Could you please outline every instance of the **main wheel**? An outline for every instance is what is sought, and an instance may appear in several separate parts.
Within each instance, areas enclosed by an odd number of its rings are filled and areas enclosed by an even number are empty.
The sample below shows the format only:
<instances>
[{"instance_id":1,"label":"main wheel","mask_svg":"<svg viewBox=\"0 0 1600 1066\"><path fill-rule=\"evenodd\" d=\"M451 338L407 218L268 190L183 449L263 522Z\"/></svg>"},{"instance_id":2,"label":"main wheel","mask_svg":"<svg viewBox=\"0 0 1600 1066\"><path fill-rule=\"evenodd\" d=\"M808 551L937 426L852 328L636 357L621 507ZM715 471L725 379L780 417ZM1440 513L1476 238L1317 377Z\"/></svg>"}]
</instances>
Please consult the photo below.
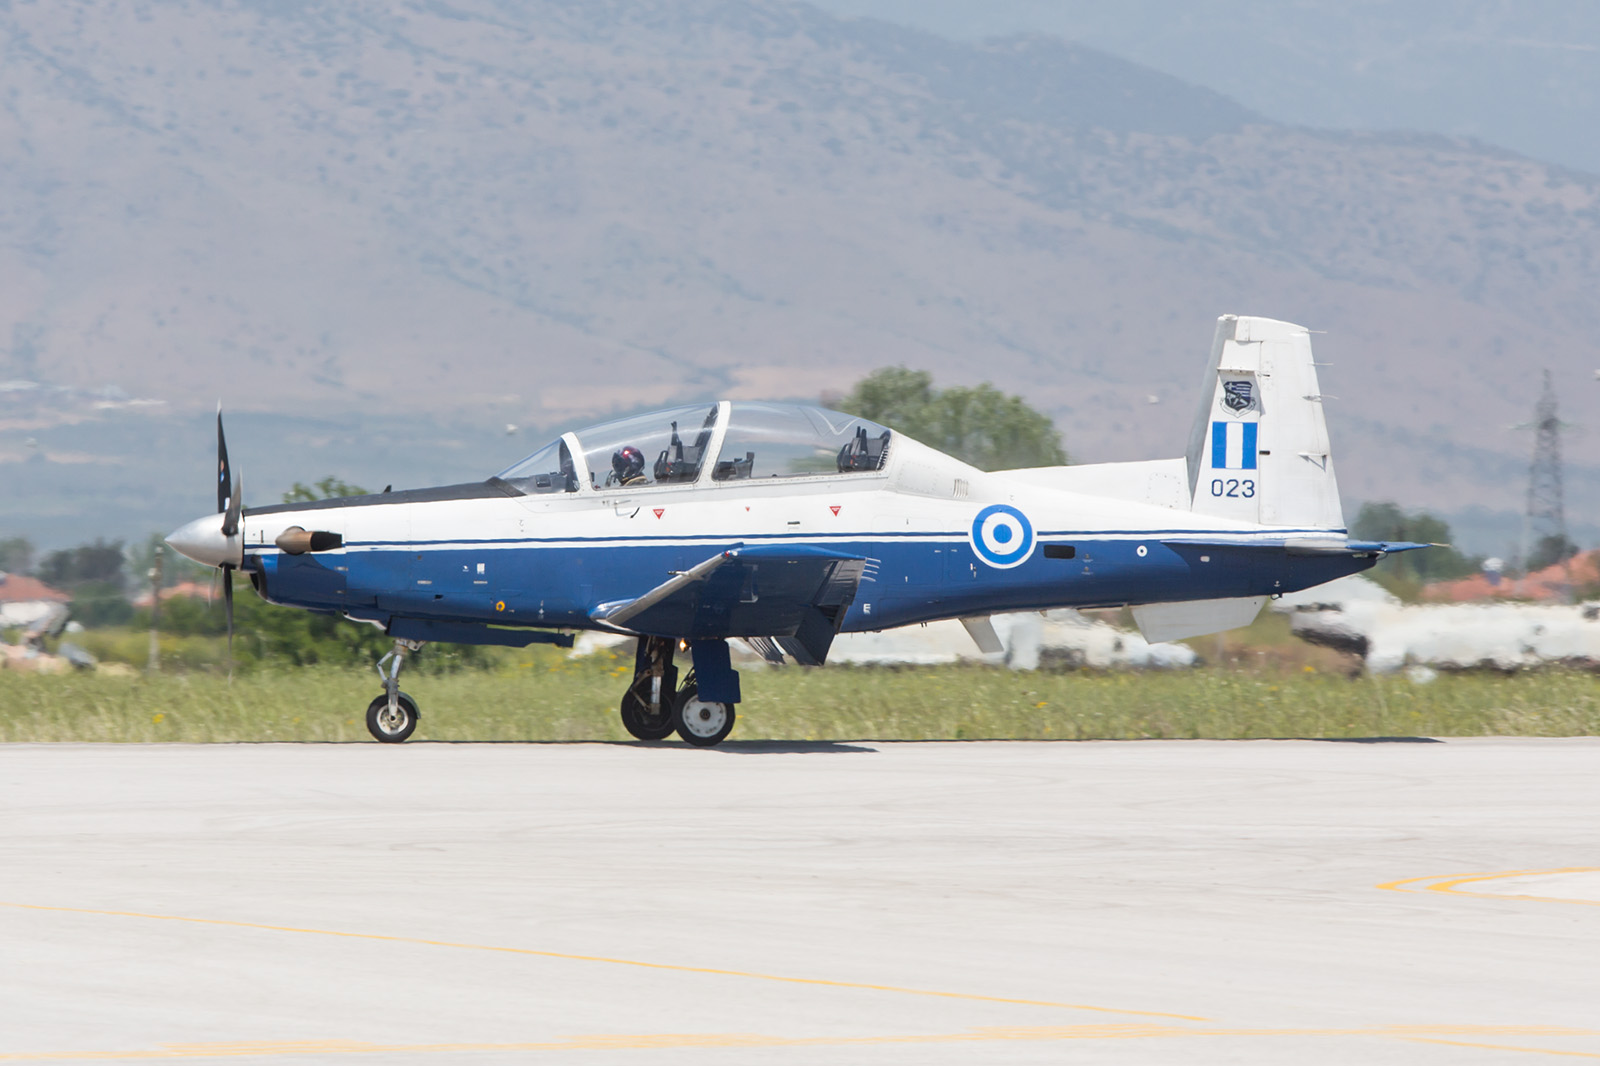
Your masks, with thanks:
<instances>
[{"instance_id":1,"label":"main wheel","mask_svg":"<svg viewBox=\"0 0 1600 1066\"><path fill-rule=\"evenodd\" d=\"M369 731L378 741L386 743L400 743L408 739L416 728L419 714L415 701L404 692L399 692L395 710L390 712L387 694L380 695L368 705L366 720Z\"/></svg>"},{"instance_id":2,"label":"main wheel","mask_svg":"<svg viewBox=\"0 0 1600 1066\"><path fill-rule=\"evenodd\" d=\"M631 689L624 695L620 709L621 719L625 729L638 740L655 741L664 739L672 734L676 726L675 716L669 711L653 714Z\"/></svg>"},{"instance_id":3,"label":"main wheel","mask_svg":"<svg viewBox=\"0 0 1600 1066\"><path fill-rule=\"evenodd\" d=\"M676 729L681 739L694 746L709 747L717 745L729 735L735 723L736 715L732 704L700 701L696 686L692 681L679 692L675 709Z\"/></svg>"}]
</instances>

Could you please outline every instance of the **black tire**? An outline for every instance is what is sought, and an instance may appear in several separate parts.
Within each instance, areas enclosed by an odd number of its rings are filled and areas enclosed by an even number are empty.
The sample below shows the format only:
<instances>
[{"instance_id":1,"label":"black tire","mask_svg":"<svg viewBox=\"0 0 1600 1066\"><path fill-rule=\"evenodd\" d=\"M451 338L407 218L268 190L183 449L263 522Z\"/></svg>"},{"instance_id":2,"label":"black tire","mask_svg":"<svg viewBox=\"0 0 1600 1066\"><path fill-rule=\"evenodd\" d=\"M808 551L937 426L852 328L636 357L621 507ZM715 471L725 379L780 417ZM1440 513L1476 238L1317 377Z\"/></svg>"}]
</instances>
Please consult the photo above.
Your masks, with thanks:
<instances>
[{"instance_id":1,"label":"black tire","mask_svg":"<svg viewBox=\"0 0 1600 1066\"><path fill-rule=\"evenodd\" d=\"M419 713L415 701L404 692L399 692L397 700L397 715L394 721L389 720L387 694L380 695L368 705L366 720L369 731L376 740L385 743L400 743L406 741L416 729Z\"/></svg>"},{"instance_id":2,"label":"black tire","mask_svg":"<svg viewBox=\"0 0 1600 1066\"><path fill-rule=\"evenodd\" d=\"M697 697L697 684L691 681L677 694L673 716L679 737L688 744L699 747L711 747L721 743L731 732L737 719L733 704L701 702Z\"/></svg>"},{"instance_id":3,"label":"black tire","mask_svg":"<svg viewBox=\"0 0 1600 1066\"><path fill-rule=\"evenodd\" d=\"M620 710L623 727L635 738L644 741L657 741L665 739L675 731L677 719L669 710L652 715L645 705L631 689L623 698Z\"/></svg>"}]
</instances>

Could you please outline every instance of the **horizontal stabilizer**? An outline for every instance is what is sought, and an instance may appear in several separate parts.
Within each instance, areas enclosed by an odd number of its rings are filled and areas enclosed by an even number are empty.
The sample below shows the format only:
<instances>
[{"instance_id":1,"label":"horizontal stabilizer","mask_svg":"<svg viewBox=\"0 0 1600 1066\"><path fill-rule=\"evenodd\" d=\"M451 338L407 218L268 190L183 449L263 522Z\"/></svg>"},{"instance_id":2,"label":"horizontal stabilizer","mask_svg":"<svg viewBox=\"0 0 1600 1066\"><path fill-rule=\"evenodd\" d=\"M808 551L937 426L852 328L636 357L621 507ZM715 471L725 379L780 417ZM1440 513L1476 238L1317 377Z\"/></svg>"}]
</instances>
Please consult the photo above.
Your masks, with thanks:
<instances>
[{"instance_id":1,"label":"horizontal stabilizer","mask_svg":"<svg viewBox=\"0 0 1600 1066\"><path fill-rule=\"evenodd\" d=\"M1278 551L1300 556L1373 556L1414 550L1437 546L1425 543L1360 541L1350 540L1341 535L1297 535L1278 537L1246 537L1228 538L1211 536L1203 537L1176 536L1162 539L1161 543L1170 547L1208 548L1236 550Z\"/></svg>"},{"instance_id":2,"label":"horizontal stabilizer","mask_svg":"<svg viewBox=\"0 0 1600 1066\"><path fill-rule=\"evenodd\" d=\"M1380 554L1396 553L1436 547L1449 547L1449 545L1441 544L1410 542L1390 542L1352 541L1347 544L1348 550L1358 552L1376 552Z\"/></svg>"}]
</instances>

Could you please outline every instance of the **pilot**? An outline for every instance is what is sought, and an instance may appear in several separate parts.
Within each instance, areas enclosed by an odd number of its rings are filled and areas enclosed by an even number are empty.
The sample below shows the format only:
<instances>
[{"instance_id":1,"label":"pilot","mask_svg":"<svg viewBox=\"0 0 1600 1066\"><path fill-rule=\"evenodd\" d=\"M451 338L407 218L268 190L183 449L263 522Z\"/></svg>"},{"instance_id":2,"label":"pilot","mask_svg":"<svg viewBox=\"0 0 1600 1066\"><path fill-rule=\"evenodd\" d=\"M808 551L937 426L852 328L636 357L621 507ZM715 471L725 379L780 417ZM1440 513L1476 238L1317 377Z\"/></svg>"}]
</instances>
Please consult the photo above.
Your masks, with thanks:
<instances>
[{"instance_id":1,"label":"pilot","mask_svg":"<svg viewBox=\"0 0 1600 1066\"><path fill-rule=\"evenodd\" d=\"M637 447L626 446L614 453L612 458L613 476L619 485L640 485L649 483L644 475L645 457Z\"/></svg>"}]
</instances>

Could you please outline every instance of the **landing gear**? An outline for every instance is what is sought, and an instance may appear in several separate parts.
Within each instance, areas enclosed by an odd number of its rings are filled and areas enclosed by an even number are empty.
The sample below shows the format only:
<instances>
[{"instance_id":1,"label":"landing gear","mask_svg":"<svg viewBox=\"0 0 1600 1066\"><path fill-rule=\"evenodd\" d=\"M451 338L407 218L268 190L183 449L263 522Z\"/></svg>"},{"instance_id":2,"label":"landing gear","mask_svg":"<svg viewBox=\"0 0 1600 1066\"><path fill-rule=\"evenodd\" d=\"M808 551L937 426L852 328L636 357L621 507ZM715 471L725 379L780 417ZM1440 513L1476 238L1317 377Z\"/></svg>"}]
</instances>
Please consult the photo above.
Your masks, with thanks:
<instances>
[{"instance_id":1,"label":"landing gear","mask_svg":"<svg viewBox=\"0 0 1600 1066\"><path fill-rule=\"evenodd\" d=\"M701 747L715 746L728 736L735 724L736 716L733 704L703 701L698 698L698 687L692 675L678 694L675 715L677 733L686 743Z\"/></svg>"},{"instance_id":2,"label":"landing gear","mask_svg":"<svg viewBox=\"0 0 1600 1066\"><path fill-rule=\"evenodd\" d=\"M410 696L402 692L397 692L393 707L387 694L376 697L369 705L366 718L368 729L378 741L388 743L400 743L409 738L416 728L418 716L417 706Z\"/></svg>"},{"instance_id":3,"label":"landing gear","mask_svg":"<svg viewBox=\"0 0 1600 1066\"><path fill-rule=\"evenodd\" d=\"M415 730L419 716L417 705L411 697L398 689L398 679L407 654L421 649L423 642L397 638L393 650L378 661L377 671L384 684L385 692L370 703L367 712L367 727L376 740L386 743L400 743L408 739Z\"/></svg>"},{"instance_id":4,"label":"landing gear","mask_svg":"<svg viewBox=\"0 0 1600 1066\"><path fill-rule=\"evenodd\" d=\"M634 679L623 697L620 710L623 727L639 740L660 741L676 732L681 739L694 746L709 747L718 744L728 736L734 726L735 714L733 703L699 700L695 669L690 671L682 687L678 688L678 670L673 661L679 643L677 639L643 636L638 639ZM702 644L697 644L695 654L698 659L706 655ZM721 665L726 666L725 645L718 645L724 649Z\"/></svg>"},{"instance_id":5,"label":"landing gear","mask_svg":"<svg viewBox=\"0 0 1600 1066\"><path fill-rule=\"evenodd\" d=\"M661 740L671 735L676 727L674 695L677 684L677 668L672 664L677 641L669 638L641 636L638 641L634 679L622 699L620 710L623 727L635 738L647 741Z\"/></svg>"}]
</instances>

